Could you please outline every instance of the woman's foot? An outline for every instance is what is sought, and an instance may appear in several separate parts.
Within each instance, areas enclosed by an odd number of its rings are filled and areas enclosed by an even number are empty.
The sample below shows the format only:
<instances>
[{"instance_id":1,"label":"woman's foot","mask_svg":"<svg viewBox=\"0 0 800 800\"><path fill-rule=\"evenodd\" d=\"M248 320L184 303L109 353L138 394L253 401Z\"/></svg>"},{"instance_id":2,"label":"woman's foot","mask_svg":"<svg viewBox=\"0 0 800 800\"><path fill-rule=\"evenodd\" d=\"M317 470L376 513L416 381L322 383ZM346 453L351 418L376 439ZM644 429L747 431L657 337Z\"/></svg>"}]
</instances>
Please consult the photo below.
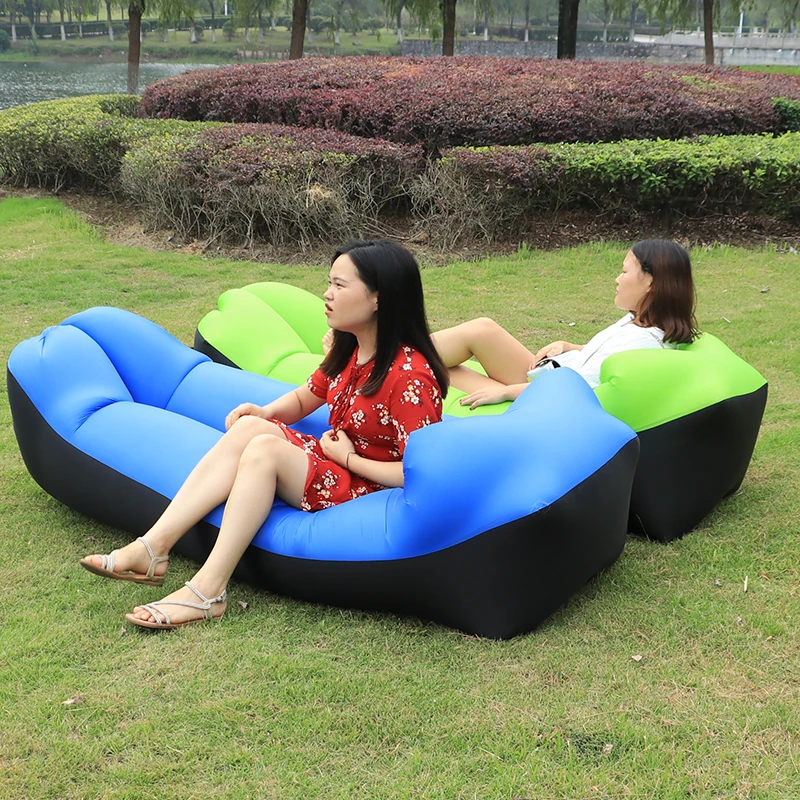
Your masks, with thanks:
<instances>
[{"instance_id":1,"label":"woman's foot","mask_svg":"<svg viewBox=\"0 0 800 800\"><path fill-rule=\"evenodd\" d=\"M210 598L206 596L194 585L187 581L184 587L159 601L135 607L133 613L126 614L126 619L132 623L141 627L168 630L208 620L217 620L223 616L227 607L227 593L224 589L218 596Z\"/></svg>"},{"instance_id":2,"label":"woman's foot","mask_svg":"<svg viewBox=\"0 0 800 800\"><path fill-rule=\"evenodd\" d=\"M156 555L148 541L141 536L128 545L107 555L89 555L79 562L85 569L100 576L152 586L162 586L167 569L168 555Z\"/></svg>"}]
</instances>

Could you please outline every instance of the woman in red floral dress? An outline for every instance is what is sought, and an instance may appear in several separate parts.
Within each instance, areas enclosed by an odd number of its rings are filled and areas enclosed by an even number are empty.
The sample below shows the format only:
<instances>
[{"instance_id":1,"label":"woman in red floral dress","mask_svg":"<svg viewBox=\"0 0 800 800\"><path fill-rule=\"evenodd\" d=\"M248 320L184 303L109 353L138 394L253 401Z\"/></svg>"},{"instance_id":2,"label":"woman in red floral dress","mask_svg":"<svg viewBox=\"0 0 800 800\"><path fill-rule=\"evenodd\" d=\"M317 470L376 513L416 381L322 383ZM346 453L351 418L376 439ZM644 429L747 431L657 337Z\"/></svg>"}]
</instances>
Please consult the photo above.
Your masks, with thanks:
<instances>
[{"instance_id":1,"label":"woman in red floral dress","mask_svg":"<svg viewBox=\"0 0 800 800\"><path fill-rule=\"evenodd\" d=\"M324 298L333 343L321 366L304 385L263 407L249 403L238 406L226 418L226 433L196 466L161 517L143 537L108 555L90 555L79 562L89 571L102 576L149 585L162 585L167 568L168 553L181 536L222 502L226 503L218 538L206 562L184 587L155 603L138 606L126 618L140 627L168 629L223 616L227 601L226 588L234 568L270 512L276 495L294 507L313 512L386 487L403 487L402 455L411 432L441 419L442 399L447 387L447 371L433 345L426 320L419 268L411 253L394 243L378 241L349 243L335 252ZM319 440L289 427L327 402L330 409L330 428Z\"/></svg>"}]
</instances>

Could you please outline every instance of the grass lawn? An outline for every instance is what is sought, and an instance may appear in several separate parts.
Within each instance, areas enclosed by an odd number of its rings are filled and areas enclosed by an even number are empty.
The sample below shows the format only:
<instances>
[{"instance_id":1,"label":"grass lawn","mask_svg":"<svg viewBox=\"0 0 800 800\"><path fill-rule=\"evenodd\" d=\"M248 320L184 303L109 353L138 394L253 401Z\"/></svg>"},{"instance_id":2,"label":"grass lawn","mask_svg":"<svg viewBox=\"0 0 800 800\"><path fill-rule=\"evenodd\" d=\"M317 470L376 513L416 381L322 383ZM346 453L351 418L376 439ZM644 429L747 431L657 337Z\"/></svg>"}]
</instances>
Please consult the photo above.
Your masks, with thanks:
<instances>
[{"instance_id":1,"label":"grass lawn","mask_svg":"<svg viewBox=\"0 0 800 800\"><path fill-rule=\"evenodd\" d=\"M620 561L594 580L536 632L507 642L483 641L420 620L303 604L233 583L230 611L221 623L151 636L125 627L122 615L138 602L158 599L164 591L93 578L76 564L81 555L122 545L127 535L85 519L48 497L28 476L13 435L4 382L0 407L0 641L0 798L290 798L330 800L361 798L491 799L624 798L647 800L734 798L789 800L800 796L800 544L800 354L797 338L800 256L769 247L753 250L720 247L693 250L701 326L723 339L770 380L770 400L754 460L742 487L685 539L666 545L631 538ZM0 200L0 350L5 360L16 343L90 305L115 305L149 316L186 343L222 290L258 280L283 280L321 293L328 265L272 266L111 245L55 199ZM432 326L439 327L479 314L495 316L531 346L560 338L582 341L618 316L612 302L615 277L629 243L607 243L554 252L523 251L508 257L425 268L424 279ZM191 575L192 564L177 557L171 564L168 591Z\"/></svg>"},{"instance_id":2,"label":"grass lawn","mask_svg":"<svg viewBox=\"0 0 800 800\"><path fill-rule=\"evenodd\" d=\"M283 57L289 53L290 32L284 26L275 30L266 29L263 43L259 42L258 28L250 29L250 43L245 43L245 29L239 26L230 40L221 32L222 22L217 20L216 43L212 42L210 29L204 31L202 40L191 44L189 30L170 30L164 42L161 33L147 32L142 42L142 61L161 61L178 60L189 63L230 63L242 60L260 60ZM70 38L63 42L59 38L37 39L35 52L29 40L21 40L0 56L0 60L16 61L49 60L64 58L85 60L101 58L106 61L126 61L128 48L127 33L115 34L115 41L111 42L107 36L90 36ZM314 42L305 41L304 52L305 56L360 55L400 55L400 49L395 31L383 29L380 35L364 30L355 35L342 31L338 46L327 33L312 34Z\"/></svg>"}]
</instances>

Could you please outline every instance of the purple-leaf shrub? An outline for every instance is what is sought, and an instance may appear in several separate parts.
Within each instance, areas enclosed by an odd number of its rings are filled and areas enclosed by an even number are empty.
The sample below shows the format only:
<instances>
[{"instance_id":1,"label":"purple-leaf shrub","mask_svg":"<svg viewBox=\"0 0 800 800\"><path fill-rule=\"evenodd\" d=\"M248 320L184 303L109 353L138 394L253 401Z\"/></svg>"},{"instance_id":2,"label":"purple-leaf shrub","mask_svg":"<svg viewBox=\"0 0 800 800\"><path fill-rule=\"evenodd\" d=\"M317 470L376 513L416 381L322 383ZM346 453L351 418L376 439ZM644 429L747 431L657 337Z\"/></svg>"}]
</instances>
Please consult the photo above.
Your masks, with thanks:
<instances>
[{"instance_id":1,"label":"purple-leaf shrub","mask_svg":"<svg viewBox=\"0 0 800 800\"><path fill-rule=\"evenodd\" d=\"M446 147L568 142L616 141L623 139L673 139L705 134L743 134L780 131L783 122L772 98L800 99L800 77L705 67L677 67L634 62L624 63L526 59L466 58L444 59L358 57L266 63L190 72L152 84L145 91L139 112L144 116L239 122L275 123L336 130L355 135L423 145L429 154Z\"/></svg>"}]
</instances>

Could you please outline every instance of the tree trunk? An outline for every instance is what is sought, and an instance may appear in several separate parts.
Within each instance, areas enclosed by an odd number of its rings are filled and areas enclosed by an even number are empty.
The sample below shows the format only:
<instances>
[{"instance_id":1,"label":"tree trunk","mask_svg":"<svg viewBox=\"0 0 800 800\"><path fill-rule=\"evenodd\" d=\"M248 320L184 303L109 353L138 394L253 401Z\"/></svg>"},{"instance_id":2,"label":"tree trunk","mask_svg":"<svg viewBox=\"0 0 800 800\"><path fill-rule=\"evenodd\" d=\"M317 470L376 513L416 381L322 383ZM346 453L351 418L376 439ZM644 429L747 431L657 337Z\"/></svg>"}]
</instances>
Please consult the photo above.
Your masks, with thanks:
<instances>
[{"instance_id":1,"label":"tree trunk","mask_svg":"<svg viewBox=\"0 0 800 800\"><path fill-rule=\"evenodd\" d=\"M704 38L705 60L705 65L714 65L715 61L713 35L713 0L703 0L704 26Z\"/></svg>"},{"instance_id":2,"label":"tree trunk","mask_svg":"<svg viewBox=\"0 0 800 800\"><path fill-rule=\"evenodd\" d=\"M557 59L574 59L576 55L577 33L579 0L559 0L559 10L557 44Z\"/></svg>"},{"instance_id":3,"label":"tree trunk","mask_svg":"<svg viewBox=\"0 0 800 800\"><path fill-rule=\"evenodd\" d=\"M306 22L306 15L308 4L308 0L294 0L293 7L292 24L289 59L299 59L303 57L303 52Z\"/></svg>"},{"instance_id":4,"label":"tree trunk","mask_svg":"<svg viewBox=\"0 0 800 800\"><path fill-rule=\"evenodd\" d=\"M525 0L525 29L524 40L526 43L529 42L530 15L530 0Z\"/></svg>"},{"instance_id":5,"label":"tree trunk","mask_svg":"<svg viewBox=\"0 0 800 800\"><path fill-rule=\"evenodd\" d=\"M217 43L216 33L215 16L215 4L213 0L209 0L209 4L211 15L211 40L213 44Z\"/></svg>"},{"instance_id":6,"label":"tree trunk","mask_svg":"<svg viewBox=\"0 0 800 800\"><path fill-rule=\"evenodd\" d=\"M138 85L141 43L141 21L144 10L144 0L140 0L141 4L132 2L128 8L129 21L127 71L127 93L132 94L138 94Z\"/></svg>"},{"instance_id":7,"label":"tree trunk","mask_svg":"<svg viewBox=\"0 0 800 800\"><path fill-rule=\"evenodd\" d=\"M636 20L636 16L638 8L638 4L637 0L632 0L631 7L630 25L629 36L629 43L633 43L634 41Z\"/></svg>"},{"instance_id":8,"label":"tree trunk","mask_svg":"<svg viewBox=\"0 0 800 800\"><path fill-rule=\"evenodd\" d=\"M442 56L454 56L456 12L456 0L441 0L442 18L443 25L442 52Z\"/></svg>"},{"instance_id":9,"label":"tree trunk","mask_svg":"<svg viewBox=\"0 0 800 800\"><path fill-rule=\"evenodd\" d=\"M66 41L65 23L64 16L64 4L63 0L60 0L59 4L60 26L60 36L62 42Z\"/></svg>"},{"instance_id":10,"label":"tree trunk","mask_svg":"<svg viewBox=\"0 0 800 800\"><path fill-rule=\"evenodd\" d=\"M397 14L397 39L398 43L403 44L402 14L403 4L401 4L398 9Z\"/></svg>"},{"instance_id":11,"label":"tree trunk","mask_svg":"<svg viewBox=\"0 0 800 800\"><path fill-rule=\"evenodd\" d=\"M111 3L107 0L105 4L107 11L107 21L109 40L114 43L114 36L112 18L112 12Z\"/></svg>"}]
</instances>

